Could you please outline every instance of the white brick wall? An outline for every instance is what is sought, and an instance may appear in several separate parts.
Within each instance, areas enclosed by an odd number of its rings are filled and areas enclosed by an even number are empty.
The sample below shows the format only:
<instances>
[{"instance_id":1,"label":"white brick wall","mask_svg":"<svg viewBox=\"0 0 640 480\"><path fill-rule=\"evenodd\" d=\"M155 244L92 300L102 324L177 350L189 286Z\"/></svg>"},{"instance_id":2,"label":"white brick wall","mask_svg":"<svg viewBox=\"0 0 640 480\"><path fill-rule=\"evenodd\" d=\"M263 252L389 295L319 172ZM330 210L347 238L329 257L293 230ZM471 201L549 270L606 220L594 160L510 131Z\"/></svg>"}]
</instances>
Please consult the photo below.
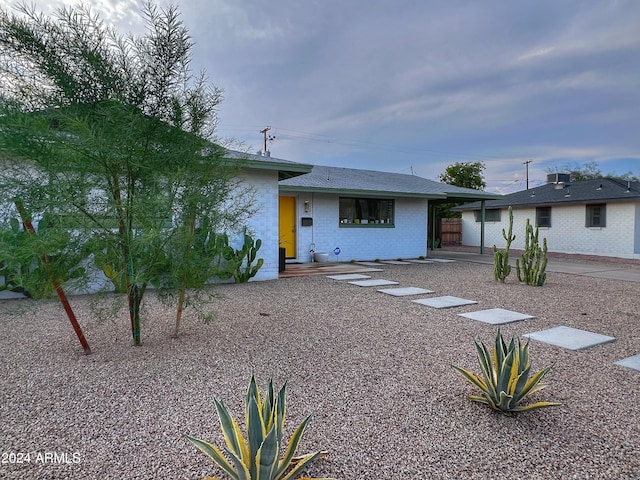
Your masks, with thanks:
<instances>
[{"instance_id":1,"label":"white brick wall","mask_svg":"<svg viewBox=\"0 0 640 480\"><path fill-rule=\"evenodd\" d=\"M341 228L339 222L339 196L331 194L303 193L297 195L296 227L297 231L297 261L308 262L312 259L309 252L311 244L315 243L315 251L330 253L329 261L371 260L380 259L414 258L426 254L427 224L427 201L418 199L395 199L395 228L379 227L361 227ZM313 217L313 227L301 227L301 217ZM311 212L304 212L304 201L310 201ZM337 259L333 252L336 247L340 248L341 252Z\"/></svg>"},{"instance_id":2,"label":"white brick wall","mask_svg":"<svg viewBox=\"0 0 640 480\"><path fill-rule=\"evenodd\" d=\"M585 228L586 205L564 205L551 207L551 228L539 228L539 241L546 237L549 251L565 253L611 256L626 258L640 258L640 205L630 202L606 203L606 226L602 228ZM513 208L514 217L513 232L516 236L511 248L524 249L524 228L527 217L535 225L536 209L532 208ZM485 227L485 246L491 248L494 244L501 249L506 242L502 236L502 228L508 228L508 211L504 207L501 212L501 222L486 222ZM480 246L480 223L475 221L474 212L463 212L462 225L462 241L463 245Z\"/></svg>"},{"instance_id":3,"label":"white brick wall","mask_svg":"<svg viewBox=\"0 0 640 480\"><path fill-rule=\"evenodd\" d=\"M244 180L253 186L256 191L256 196L258 212L254 217L249 220L249 227L252 232L254 239L262 239L262 245L256 258L264 258L264 264L252 280L269 280L278 278L278 224L278 214L279 210L278 203L278 171L272 171L252 170L245 173Z\"/></svg>"}]
</instances>

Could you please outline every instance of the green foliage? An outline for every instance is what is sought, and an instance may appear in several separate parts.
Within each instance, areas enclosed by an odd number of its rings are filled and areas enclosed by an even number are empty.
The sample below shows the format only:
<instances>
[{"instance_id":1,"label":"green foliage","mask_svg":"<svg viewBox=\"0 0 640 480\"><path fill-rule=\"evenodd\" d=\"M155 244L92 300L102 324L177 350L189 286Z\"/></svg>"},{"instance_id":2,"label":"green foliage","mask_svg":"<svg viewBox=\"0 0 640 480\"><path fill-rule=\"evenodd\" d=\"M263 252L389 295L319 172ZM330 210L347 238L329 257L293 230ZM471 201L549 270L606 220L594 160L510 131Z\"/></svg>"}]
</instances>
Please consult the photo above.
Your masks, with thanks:
<instances>
[{"instance_id":1,"label":"green foliage","mask_svg":"<svg viewBox=\"0 0 640 480\"><path fill-rule=\"evenodd\" d=\"M255 276L264 263L264 259L259 258L254 266L253 264L256 259L257 253L263 242L259 239L254 240L250 235L245 232L243 244L240 249L235 249L229 245L229 240L228 235L224 234L218 236L219 247L222 257L226 263L226 267L220 268L216 274L221 278L228 278L233 277L236 283L245 283Z\"/></svg>"},{"instance_id":2,"label":"green foliage","mask_svg":"<svg viewBox=\"0 0 640 480\"><path fill-rule=\"evenodd\" d=\"M295 457L295 454L302 436L312 416L306 417L290 436L288 445L283 448L283 440L286 415L286 384L276 393L271 380L266 395L261 395L252 374L247 393L245 404L245 423L247 435L243 434L228 408L221 400L215 399L215 405L226 445L225 449L230 461L219 448L209 442L186 435L187 439L212 460L233 480L292 480L309 463L324 452L320 451Z\"/></svg>"},{"instance_id":3,"label":"green foliage","mask_svg":"<svg viewBox=\"0 0 640 480\"><path fill-rule=\"evenodd\" d=\"M527 217L525 231L525 248L520 259L516 259L516 269L518 280L532 286L543 286L546 280L547 252L547 242L545 237L543 240L543 246L539 247L538 234L539 230L537 226L535 230Z\"/></svg>"},{"instance_id":4,"label":"green foliage","mask_svg":"<svg viewBox=\"0 0 640 480\"><path fill-rule=\"evenodd\" d=\"M485 168L484 162L457 162L448 166L443 173L439 175L439 180L444 183L460 187L483 190L487 187L482 173ZM461 217L461 212L452 211L453 207L460 205L465 202L452 202L450 203L441 203L436 205L437 218L457 218Z\"/></svg>"},{"instance_id":5,"label":"green foliage","mask_svg":"<svg viewBox=\"0 0 640 480\"><path fill-rule=\"evenodd\" d=\"M0 286L0 290L8 290L21 293L28 297L36 299L50 297L55 291L53 282L60 284L73 281L77 288L81 288L81 281L86 269L81 265L85 258L79 249L77 242L66 229L60 227L50 215L45 215L38 223L37 235L33 235L21 228L19 219L11 218L7 227L0 229L0 274L5 279Z\"/></svg>"},{"instance_id":6,"label":"green foliage","mask_svg":"<svg viewBox=\"0 0 640 480\"><path fill-rule=\"evenodd\" d=\"M488 405L491 409L503 412L515 412L528 411L545 407L561 405L556 402L541 401L529 404L519 405L529 396L545 388L540 382L553 366L549 366L530 376L529 341L523 345L520 341L512 338L508 346L505 342L499 329L495 341L495 345L491 354L483 342L474 341L482 376L478 375L458 366L452 366L467 382L481 390L481 395L469 395L470 400Z\"/></svg>"},{"instance_id":7,"label":"green foliage","mask_svg":"<svg viewBox=\"0 0 640 480\"><path fill-rule=\"evenodd\" d=\"M509 223L508 232L502 229L502 235L506 242L505 248L502 250L498 250L496 246L493 246L494 260L494 279L503 283L510 273L512 268L509 264L509 251L512 241L515 240L516 236L512 234L513 224L513 215L512 208L510 205L508 209L509 217Z\"/></svg>"},{"instance_id":8,"label":"green foliage","mask_svg":"<svg viewBox=\"0 0 640 480\"><path fill-rule=\"evenodd\" d=\"M486 187L486 183L484 180L482 173L485 168L484 162L456 162L446 168L444 173L439 176L439 180L444 183L461 187L482 190Z\"/></svg>"},{"instance_id":9,"label":"green foliage","mask_svg":"<svg viewBox=\"0 0 640 480\"><path fill-rule=\"evenodd\" d=\"M0 62L2 67L0 114L0 198L19 196L36 216L50 209L66 221L66 228L86 239L85 252L108 277L117 292L127 293L134 344L140 344L140 312L145 291L149 285L178 289L183 302L186 288L202 286L210 267L210 257L198 255L202 250L196 226L206 224L209 230L238 232L254 212L252 190L240 186L236 169L229 166L224 149L211 143L216 123L216 109L222 98L220 90L208 86L204 75L195 78L189 69L192 43L175 7L160 9L147 2L142 10L149 30L142 36L120 36L84 7L59 9L51 18L35 12L35 7L17 6L18 16L0 11Z\"/></svg>"}]
</instances>

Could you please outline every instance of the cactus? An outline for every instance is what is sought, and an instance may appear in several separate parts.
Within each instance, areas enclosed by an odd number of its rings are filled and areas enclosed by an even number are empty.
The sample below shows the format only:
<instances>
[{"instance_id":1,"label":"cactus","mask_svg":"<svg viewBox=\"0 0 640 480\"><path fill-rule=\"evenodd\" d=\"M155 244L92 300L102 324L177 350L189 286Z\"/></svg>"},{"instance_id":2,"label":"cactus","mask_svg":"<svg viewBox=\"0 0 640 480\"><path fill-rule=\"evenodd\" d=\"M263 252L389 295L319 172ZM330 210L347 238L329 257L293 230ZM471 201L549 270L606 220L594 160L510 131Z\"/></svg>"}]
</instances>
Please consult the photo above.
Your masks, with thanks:
<instances>
[{"instance_id":1,"label":"cactus","mask_svg":"<svg viewBox=\"0 0 640 480\"><path fill-rule=\"evenodd\" d=\"M503 250L498 250L496 246L493 246L494 258L494 279L503 283L511 271L511 267L509 264L509 249L512 242L516 237L512 234L513 222L513 217L512 208L510 205L508 209L509 217L509 224L508 233L502 228L502 235L506 242L505 249Z\"/></svg>"},{"instance_id":2,"label":"cactus","mask_svg":"<svg viewBox=\"0 0 640 480\"><path fill-rule=\"evenodd\" d=\"M226 260L226 268L219 268L216 274L219 277L225 279L233 276L236 283L245 283L255 276L264 263L264 259L260 258L256 261L257 251L261 248L262 241L258 239L254 241L252 237L245 232L243 246L238 250L228 245L228 237L226 234L218 235L215 240L217 249L221 252L221 256ZM256 265L252 265L255 260Z\"/></svg>"},{"instance_id":3,"label":"cactus","mask_svg":"<svg viewBox=\"0 0 640 480\"><path fill-rule=\"evenodd\" d=\"M546 280L547 252L547 242L545 237L543 240L543 247L539 247L538 236L538 226L534 229L527 218L526 223L525 249L520 258L516 260L516 269L518 280L532 286L542 286Z\"/></svg>"}]
</instances>

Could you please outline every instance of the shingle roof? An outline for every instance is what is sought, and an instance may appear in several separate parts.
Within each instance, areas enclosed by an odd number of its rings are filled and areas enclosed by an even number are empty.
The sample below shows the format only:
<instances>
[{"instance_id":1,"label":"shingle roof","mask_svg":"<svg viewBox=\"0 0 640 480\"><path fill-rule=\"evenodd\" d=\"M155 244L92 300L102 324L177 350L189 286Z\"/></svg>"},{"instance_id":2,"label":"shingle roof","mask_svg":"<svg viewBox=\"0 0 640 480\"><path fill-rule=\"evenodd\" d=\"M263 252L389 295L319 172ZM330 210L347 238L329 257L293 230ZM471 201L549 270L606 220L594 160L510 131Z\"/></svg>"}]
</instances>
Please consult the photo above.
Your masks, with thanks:
<instances>
[{"instance_id":1,"label":"shingle roof","mask_svg":"<svg viewBox=\"0 0 640 480\"><path fill-rule=\"evenodd\" d=\"M408 197L436 198L463 197L468 199L479 198L485 198L490 199L498 197L482 191L454 186L426 179L413 175L336 167L320 166L313 166L313 170L309 173L279 182L281 190L290 191L316 191L355 194L371 194Z\"/></svg>"},{"instance_id":2,"label":"shingle roof","mask_svg":"<svg viewBox=\"0 0 640 480\"><path fill-rule=\"evenodd\" d=\"M527 190L515 192L496 200L490 200L485 203L485 208L491 208L527 206L547 206L561 204L584 203L594 203L610 201L620 201L627 200L640 201L640 182L630 182L609 178L599 178L601 179L588 180L564 184L558 184L550 183ZM455 210L475 210L480 208L480 202L474 202L455 208Z\"/></svg>"},{"instance_id":3,"label":"shingle roof","mask_svg":"<svg viewBox=\"0 0 640 480\"><path fill-rule=\"evenodd\" d=\"M225 158L237 161L242 167L270 170L278 170L280 175L279 180L303 174L311 171L312 167L311 165L291 161L269 156L265 156L241 152L235 150L225 149Z\"/></svg>"}]
</instances>

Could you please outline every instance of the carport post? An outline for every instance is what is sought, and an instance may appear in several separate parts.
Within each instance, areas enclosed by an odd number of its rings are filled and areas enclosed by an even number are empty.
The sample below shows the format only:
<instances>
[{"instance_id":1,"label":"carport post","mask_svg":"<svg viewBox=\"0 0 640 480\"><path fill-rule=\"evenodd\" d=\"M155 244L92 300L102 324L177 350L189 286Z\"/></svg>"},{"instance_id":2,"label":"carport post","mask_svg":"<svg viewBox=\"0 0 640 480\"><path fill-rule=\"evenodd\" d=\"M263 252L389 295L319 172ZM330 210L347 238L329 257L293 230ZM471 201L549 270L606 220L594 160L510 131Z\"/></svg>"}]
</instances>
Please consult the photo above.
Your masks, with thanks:
<instances>
[{"instance_id":1,"label":"carport post","mask_svg":"<svg viewBox=\"0 0 640 480\"><path fill-rule=\"evenodd\" d=\"M480 254L484 254L485 229L485 200L481 200L481 222L480 243Z\"/></svg>"}]
</instances>

